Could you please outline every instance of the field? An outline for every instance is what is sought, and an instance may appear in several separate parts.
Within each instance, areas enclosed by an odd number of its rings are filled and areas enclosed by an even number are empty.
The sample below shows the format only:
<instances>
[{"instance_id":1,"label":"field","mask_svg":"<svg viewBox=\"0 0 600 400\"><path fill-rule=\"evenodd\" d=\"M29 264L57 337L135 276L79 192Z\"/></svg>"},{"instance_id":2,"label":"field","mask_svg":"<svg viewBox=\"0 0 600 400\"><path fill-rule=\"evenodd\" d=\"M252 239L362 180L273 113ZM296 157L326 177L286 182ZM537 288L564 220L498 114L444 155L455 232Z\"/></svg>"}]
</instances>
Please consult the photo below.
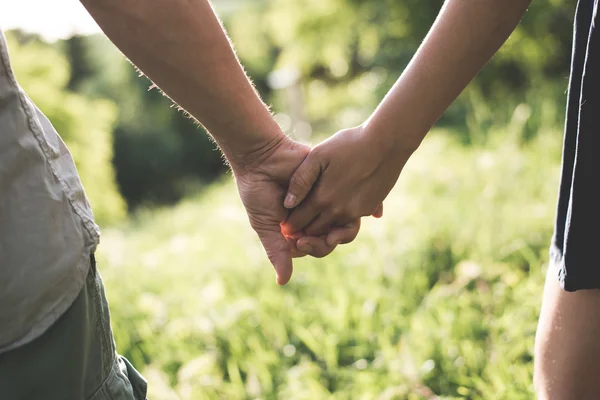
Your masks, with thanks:
<instances>
[{"instance_id":1,"label":"field","mask_svg":"<svg viewBox=\"0 0 600 400\"><path fill-rule=\"evenodd\" d=\"M291 284L278 288L271 267L247 221L230 176L174 208L140 212L124 225L104 229L98 264L106 284L119 351L132 360L150 381L149 399L486 399L532 399L533 343L553 222L560 163L561 131L541 132L525 144L507 130L490 135L485 145L462 146L446 132L433 132L407 166L399 182L386 201L383 220L367 219L355 243L341 247L328 258L297 260Z\"/></svg>"}]
</instances>

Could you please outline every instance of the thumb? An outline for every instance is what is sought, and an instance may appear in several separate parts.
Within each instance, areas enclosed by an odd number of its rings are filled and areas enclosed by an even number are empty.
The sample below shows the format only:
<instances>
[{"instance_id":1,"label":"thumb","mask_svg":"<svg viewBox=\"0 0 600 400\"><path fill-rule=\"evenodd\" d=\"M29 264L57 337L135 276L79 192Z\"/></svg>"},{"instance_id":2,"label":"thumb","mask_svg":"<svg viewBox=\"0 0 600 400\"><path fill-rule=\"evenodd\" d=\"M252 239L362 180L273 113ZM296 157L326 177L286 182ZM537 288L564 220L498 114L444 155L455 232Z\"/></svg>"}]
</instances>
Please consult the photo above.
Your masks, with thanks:
<instances>
[{"instance_id":1,"label":"thumb","mask_svg":"<svg viewBox=\"0 0 600 400\"><path fill-rule=\"evenodd\" d=\"M287 193L285 197L284 206L289 209L294 208L304 200L321 173L321 166L316 157L311 157L312 153L307 156L307 157L291 176Z\"/></svg>"},{"instance_id":2,"label":"thumb","mask_svg":"<svg viewBox=\"0 0 600 400\"><path fill-rule=\"evenodd\" d=\"M279 285L284 285L290 280L293 270L292 257L289 243L281 232L278 224L276 229L255 229L270 261L275 269L276 275L276 280Z\"/></svg>"}]
</instances>

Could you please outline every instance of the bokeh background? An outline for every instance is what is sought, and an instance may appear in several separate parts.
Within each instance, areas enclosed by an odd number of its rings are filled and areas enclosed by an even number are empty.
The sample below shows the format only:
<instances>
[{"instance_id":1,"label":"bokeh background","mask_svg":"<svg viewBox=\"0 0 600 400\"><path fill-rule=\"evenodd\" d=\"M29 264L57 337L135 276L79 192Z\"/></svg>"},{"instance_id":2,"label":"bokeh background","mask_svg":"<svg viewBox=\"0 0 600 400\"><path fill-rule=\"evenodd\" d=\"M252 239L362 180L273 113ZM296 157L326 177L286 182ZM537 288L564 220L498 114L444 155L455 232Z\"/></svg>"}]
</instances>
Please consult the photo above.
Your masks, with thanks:
<instances>
[{"instance_id":1,"label":"bokeh background","mask_svg":"<svg viewBox=\"0 0 600 400\"><path fill-rule=\"evenodd\" d=\"M283 289L275 285L273 272L250 226L219 152L197 125L185 118L133 68L96 27L76 0L1 0L0 22L6 30L14 69L21 85L51 120L72 151L103 233L98 259L111 306L113 327L118 347L150 380L150 399L532 399L533 343L556 201L575 0L536 0L507 44L446 113L411 160L385 203L386 216L381 220L366 219L359 237L327 258L298 260L292 282ZM240 59L284 131L296 139L313 145L342 128L359 124L368 116L405 67L425 35L443 0L216 0L215 5L232 38Z\"/></svg>"}]
</instances>

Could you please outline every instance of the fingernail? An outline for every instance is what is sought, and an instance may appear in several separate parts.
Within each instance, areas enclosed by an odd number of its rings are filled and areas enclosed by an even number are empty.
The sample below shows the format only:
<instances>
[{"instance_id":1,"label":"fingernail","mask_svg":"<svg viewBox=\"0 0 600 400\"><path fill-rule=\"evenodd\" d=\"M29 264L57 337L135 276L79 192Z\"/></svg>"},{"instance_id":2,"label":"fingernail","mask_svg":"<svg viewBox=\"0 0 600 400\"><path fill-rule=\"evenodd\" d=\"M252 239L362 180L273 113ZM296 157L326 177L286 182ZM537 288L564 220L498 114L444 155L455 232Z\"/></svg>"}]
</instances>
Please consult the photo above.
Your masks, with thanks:
<instances>
[{"instance_id":1,"label":"fingernail","mask_svg":"<svg viewBox=\"0 0 600 400\"><path fill-rule=\"evenodd\" d=\"M286 197L284 202L284 206L287 208L293 208L297 199L297 198L294 194L290 193L288 193Z\"/></svg>"}]
</instances>

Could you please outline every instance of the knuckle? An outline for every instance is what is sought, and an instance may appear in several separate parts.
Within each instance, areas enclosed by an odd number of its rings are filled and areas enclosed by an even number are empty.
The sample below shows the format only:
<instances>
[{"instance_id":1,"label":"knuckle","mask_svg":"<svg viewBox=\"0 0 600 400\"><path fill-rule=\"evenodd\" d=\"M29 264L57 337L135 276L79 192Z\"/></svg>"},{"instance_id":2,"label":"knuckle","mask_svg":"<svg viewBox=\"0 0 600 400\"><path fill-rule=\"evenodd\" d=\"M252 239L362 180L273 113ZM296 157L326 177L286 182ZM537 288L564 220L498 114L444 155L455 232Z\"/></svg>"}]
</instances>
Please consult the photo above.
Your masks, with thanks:
<instances>
[{"instance_id":1,"label":"knuckle","mask_svg":"<svg viewBox=\"0 0 600 400\"><path fill-rule=\"evenodd\" d=\"M306 179L303 174L293 174L290 180L290 185L298 187L302 189L309 189L312 187L311 186Z\"/></svg>"}]
</instances>

